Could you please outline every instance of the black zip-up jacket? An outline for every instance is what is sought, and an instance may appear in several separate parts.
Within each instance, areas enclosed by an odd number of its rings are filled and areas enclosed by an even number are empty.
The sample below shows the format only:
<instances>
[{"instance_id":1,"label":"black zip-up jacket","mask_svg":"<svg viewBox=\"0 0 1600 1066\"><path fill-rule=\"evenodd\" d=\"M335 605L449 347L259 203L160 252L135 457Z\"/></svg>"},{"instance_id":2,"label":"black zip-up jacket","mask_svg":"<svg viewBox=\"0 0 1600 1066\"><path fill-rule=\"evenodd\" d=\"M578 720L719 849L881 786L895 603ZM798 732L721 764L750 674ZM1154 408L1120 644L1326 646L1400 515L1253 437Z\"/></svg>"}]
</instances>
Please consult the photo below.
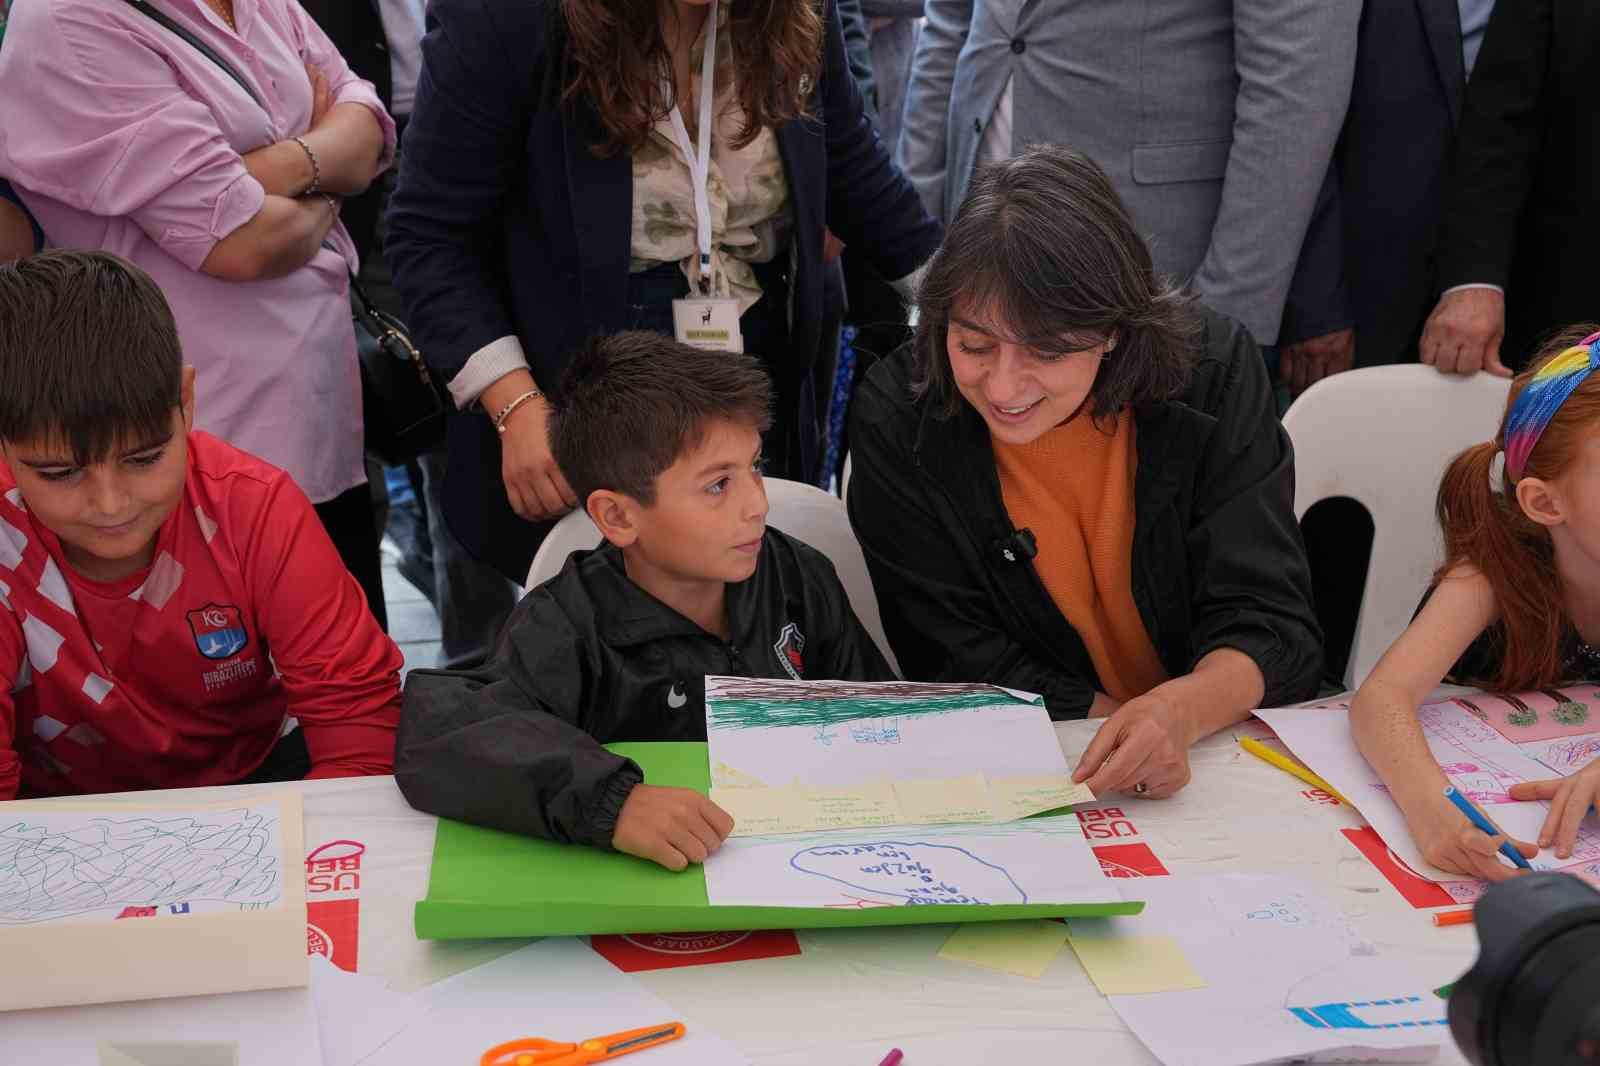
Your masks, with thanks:
<instances>
[{"instance_id":1,"label":"black zip-up jacket","mask_svg":"<svg viewBox=\"0 0 1600 1066\"><path fill-rule=\"evenodd\" d=\"M1277 418L1259 349L1242 326L1221 315L1204 311L1192 380L1184 396L1135 413L1137 463L1132 568L1134 601L1169 676L1185 675L1211 650L1230 646L1252 657L1264 674L1266 707L1313 697L1322 665L1321 632L1313 613L1307 560L1293 509L1292 447ZM909 344L872 369L853 403L848 508L877 592L887 635L908 680L984 681L1042 694L1053 719L1084 718L1101 684L1084 643L1054 603L1032 566L1032 538L1014 529L1004 505L987 427L966 402L953 418L940 418L932 397L912 397L913 351Z\"/></svg>"},{"instance_id":2,"label":"black zip-up jacket","mask_svg":"<svg viewBox=\"0 0 1600 1066\"><path fill-rule=\"evenodd\" d=\"M620 552L611 546L573 554L558 575L523 598L511 615L491 661L476 671L414 670L405 684L395 763L397 783L412 806L441 816L552 840L609 847L620 806L644 774L636 763L607 752L601 744L622 741L705 741L704 677L708 674L781 679L888 680L895 675L854 614L830 561L811 547L769 528L752 578L727 587L726 604L732 641L725 642L651 596L626 576Z\"/></svg>"}]
</instances>

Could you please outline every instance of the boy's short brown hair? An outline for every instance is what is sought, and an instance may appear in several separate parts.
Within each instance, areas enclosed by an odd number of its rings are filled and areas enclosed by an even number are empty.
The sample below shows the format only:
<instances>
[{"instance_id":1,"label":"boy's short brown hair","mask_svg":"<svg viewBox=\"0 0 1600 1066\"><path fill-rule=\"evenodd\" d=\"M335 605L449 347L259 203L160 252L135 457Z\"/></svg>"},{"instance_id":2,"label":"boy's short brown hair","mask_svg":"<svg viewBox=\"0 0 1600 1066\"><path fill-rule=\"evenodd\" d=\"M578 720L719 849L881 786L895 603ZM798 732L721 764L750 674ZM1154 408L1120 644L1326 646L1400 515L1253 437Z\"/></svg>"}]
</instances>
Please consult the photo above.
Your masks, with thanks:
<instances>
[{"instance_id":1,"label":"boy's short brown hair","mask_svg":"<svg viewBox=\"0 0 1600 1066\"><path fill-rule=\"evenodd\" d=\"M759 363L750 356L695 348L658 333L634 331L589 340L577 354L551 401L549 432L552 454L582 505L594 491L603 489L623 493L647 505L654 503L656 479L683 454L701 443L710 422L720 420L751 426L764 433L771 425L771 385Z\"/></svg>"},{"instance_id":2,"label":"boy's short brown hair","mask_svg":"<svg viewBox=\"0 0 1600 1066\"><path fill-rule=\"evenodd\" d=\"M120 447L164 437L171 431L171 412L182 403L182 357L173 315L160 290L143 271L113 254L96 251L46 251L0 267L0 440L45 441L66 445L79 466L99 462Z\"/></svg>"}]
</instances>

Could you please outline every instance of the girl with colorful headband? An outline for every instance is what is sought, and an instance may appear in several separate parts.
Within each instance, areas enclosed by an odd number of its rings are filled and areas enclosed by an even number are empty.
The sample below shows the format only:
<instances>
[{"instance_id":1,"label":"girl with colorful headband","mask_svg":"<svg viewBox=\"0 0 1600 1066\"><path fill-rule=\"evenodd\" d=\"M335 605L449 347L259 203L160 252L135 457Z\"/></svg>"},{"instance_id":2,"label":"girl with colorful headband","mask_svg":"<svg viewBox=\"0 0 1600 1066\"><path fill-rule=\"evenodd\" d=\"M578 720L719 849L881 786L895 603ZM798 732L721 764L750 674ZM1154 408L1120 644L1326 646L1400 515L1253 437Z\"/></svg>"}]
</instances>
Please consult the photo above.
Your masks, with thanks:
<instances>
[{"instance_id":1,"label":"girl with colorful headband","mask_svg":"<svg viewBox=\"0 0 1600 1066\"><path fill-rule=\"evenodd\" d=\"M1427 861L1442 869L1496 881L1516 873L1495 856L1503 837L1490 837L1472 826L1442 795L1447 782L1431 756L1415 714L1418 706L1445 677L1502 692L1546 688L1563 681L1600 678L1600 373L1600 331L1578 326L1549 344L1514 383L1498 437L1468 449L1453 460L1441 483L1436 507L1444 536L1445 560L1418 615L1365 681L1352 705L1351 722L1356 744L1390 789ZM1582 816L1600 796L1600 759L1570 778L1516 785L1510 794L1517 800L1551 800L1550 814L1540 832L1539 847L1555 846L1558 857L1570 856ZM1528 858L1539 852L1532 843L1511 841Z\"/></svg>"}]
</instances>

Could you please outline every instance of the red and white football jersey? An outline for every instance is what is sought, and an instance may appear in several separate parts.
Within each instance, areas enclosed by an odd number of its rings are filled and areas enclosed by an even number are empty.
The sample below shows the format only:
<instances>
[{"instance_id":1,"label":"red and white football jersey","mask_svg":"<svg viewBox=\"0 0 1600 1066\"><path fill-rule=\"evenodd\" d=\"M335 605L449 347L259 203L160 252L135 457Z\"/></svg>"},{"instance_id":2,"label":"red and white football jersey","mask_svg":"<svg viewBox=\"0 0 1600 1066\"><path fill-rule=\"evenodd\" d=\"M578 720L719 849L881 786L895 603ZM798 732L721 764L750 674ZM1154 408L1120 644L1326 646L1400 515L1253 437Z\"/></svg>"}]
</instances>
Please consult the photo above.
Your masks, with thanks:
<instances>
[{"instance_id":1,"label":"red and white football jersey","mask_svg":"<svg viewBox=\"0 0 1600 1066\"><path fill-rule=\"evenodd\" d=\"M188 472L181 504L162 526L151 567L119 583L92 582L70 569L55 535L31 518L10 469L0 462L0 642L0 796L55 795L226 784L242 780L268 756L288 715L299 720L312 758L312 778L390 773L399 707L401 654L379 627L306 498L287 474L203 432L188 435Z\"/></svg>"}]
</instances>

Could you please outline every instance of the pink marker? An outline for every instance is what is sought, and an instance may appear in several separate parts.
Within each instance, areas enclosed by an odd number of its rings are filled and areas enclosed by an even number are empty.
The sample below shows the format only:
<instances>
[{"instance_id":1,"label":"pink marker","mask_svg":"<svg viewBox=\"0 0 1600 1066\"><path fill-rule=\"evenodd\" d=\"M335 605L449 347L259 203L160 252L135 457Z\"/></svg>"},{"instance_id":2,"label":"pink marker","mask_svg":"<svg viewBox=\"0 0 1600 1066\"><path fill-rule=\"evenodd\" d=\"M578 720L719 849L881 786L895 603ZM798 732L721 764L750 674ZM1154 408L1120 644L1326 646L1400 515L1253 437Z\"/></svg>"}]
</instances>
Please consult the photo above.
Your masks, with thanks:
<instances>
[{"instance_id":1,"label":"pink marker","mask_svg":"<svg viewBox=\"0 0 1600 1066\"><path fill-rule=\"evenodd\" d=\"M899 1048L893 1048L880 1063L879 1066L898 1066L903 1058L903 1054Z\"/></svg>"}]
</instances>

